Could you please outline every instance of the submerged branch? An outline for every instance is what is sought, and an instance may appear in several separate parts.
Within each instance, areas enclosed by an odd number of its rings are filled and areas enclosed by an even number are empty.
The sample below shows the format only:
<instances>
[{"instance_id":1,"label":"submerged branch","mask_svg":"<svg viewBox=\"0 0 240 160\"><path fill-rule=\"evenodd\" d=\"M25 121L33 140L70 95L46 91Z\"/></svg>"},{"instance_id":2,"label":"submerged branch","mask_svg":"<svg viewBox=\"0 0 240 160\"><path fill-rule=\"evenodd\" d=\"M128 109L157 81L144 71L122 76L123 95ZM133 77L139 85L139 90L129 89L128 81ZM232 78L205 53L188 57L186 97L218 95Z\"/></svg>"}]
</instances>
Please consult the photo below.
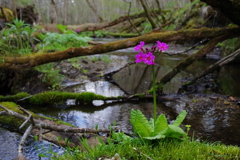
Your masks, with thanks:
<instances>
[{"instance_id":1,"label":"submerged branch","mask_svg":"<svg viewBox=\"0 0 240 160\"><path fill-rule=\"evenodd\" d=\"M185 87L192 84L198 80L199 79L203 77L212 72L220 67L233 61L233 59L234 61L236 57L240 55L240 49L237 50L233 53L216 62L216 63L208 67L208 69L201 73L201 74L190 81L183 85L183 87Z\"/></svg>"}]
</instances>

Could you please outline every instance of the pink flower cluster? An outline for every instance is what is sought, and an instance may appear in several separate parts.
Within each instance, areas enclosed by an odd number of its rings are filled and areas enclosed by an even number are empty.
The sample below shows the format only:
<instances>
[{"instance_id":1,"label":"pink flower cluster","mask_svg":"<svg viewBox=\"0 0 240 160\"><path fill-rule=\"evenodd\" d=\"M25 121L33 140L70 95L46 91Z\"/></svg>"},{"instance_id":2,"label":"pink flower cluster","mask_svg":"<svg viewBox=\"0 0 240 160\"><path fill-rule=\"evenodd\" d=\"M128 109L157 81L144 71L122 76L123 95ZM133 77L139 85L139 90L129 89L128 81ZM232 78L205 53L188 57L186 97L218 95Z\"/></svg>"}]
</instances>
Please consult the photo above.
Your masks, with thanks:
<instances>
[{"instance_id":1,"label":"pink flower cluster","mask_svg":"<svg viewBox=\"0 0 240 160\"><path fill-rule=\"evenodd\" d=\"M155 65L154 58L155 60L155 56L153 54L157 48L160 52L165 51L168 49L168 45L165 43L158 41L156 41L157 45L157 46L155 45L149 49L148 48L144 49L143 47L145 44L145 42L143 41L141 41L140 44L135 47L134 46L134 50L139 51L139 52L140 53L135 56L136 60L135 62L138 63L142 62L147 64L150 65Z\"/></svg>"},{"instance_id":2,"label":"pink flower cluster","mask_svg":"<svg viewBox=\"0 0 240 160\"><path fill-rule=\"evenodd\" d=\"M78 33L82 30L79 29L76 29L75 32Z\"/></svg>"}]
</instances>

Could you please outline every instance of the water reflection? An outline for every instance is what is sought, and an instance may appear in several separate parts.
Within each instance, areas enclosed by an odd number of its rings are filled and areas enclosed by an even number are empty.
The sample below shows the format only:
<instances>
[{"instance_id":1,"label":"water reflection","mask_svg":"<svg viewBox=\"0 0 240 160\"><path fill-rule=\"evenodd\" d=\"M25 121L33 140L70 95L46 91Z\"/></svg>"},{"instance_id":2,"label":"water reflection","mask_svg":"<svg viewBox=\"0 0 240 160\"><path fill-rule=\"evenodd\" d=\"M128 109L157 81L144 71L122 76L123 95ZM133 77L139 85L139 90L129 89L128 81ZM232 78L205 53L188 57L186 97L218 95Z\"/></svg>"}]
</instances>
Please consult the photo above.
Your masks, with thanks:
<instances>
[{"instance_id":1,"label":"water reflection","mask_svg":"<svg viewBox=\"0 0 240 160\"><path fill-rule=\"evenodd\" d=\"M87 92L91 92L105 96L111 97L112 96L121 96L125 95L124 91L120 90L119 89L118 87L107 81L103 80L98 80L100 81L88 82L87 82L82 85L75 86L70 88L66 89L67 91L76 93Z\"/></svg>"},{"instance_id":2,"label":"water reflection","mask_svg":"<svg viewBox=\"0 0 240 160\"><path fill-rule=\"evenodd\" d=\"M130 132L132 131L132 127L130 124L129 117L130 119L130 113L131 109L138 109L142 111L146 116L149 119L153 117L153 106L152 102L140 102L138 103L130 103L114 104L110 104L106 107L97 107L86 105L82 105L74 106L56 111L56 109L48 108L37 112L38 114L58 119L64 121L65 121L74 125L81 128L93 128L97 125L101 128L108 128L109 125L113 125L114 121L116 121L118 127L122 130L126 132ZM157 106L157 110L158 114L164 114L168 115L170 114L172 116L168 116L173 118L176 115L171 113L171 109L167 109L163 103L159 102Z\"/></svg>"},{"instance_id":3,"label":"water reflection","mask_svg":"<svg viewBox=\"0 0 240 160\"><path fill-rule=\"evenodd\" d=\"M28 138L28 139L25 144L23 152L26 158L30 160L50 160L50 157L53 156L50 152L51 151L55 152L59 154L63 153L63 149L61 147L57 146L56 145L46 141L41 142L37 142L32 139L34 138ZM20 140L22 136L21 134L7 130L4 128L0 127L0 152L0 159L3 160L11 160L17 157L18 155L17 150ZM39 157L39 154L43 154L47 157Z\"/></svg>"},{"instance_id":4,"label":"water reflection","mask_svg":"<svg viewBox=\"0 0 240 160\"><path fill-rule=\"evenodd\" d=\"M114 81L118 84L120 88L130 94L139 93L140 93L144 92L152 87L152 70L151 66L148 66L142 63L138 63L140 64L135 64L125 68L114 74L113 77ZM216 61L210 60L207 60L203 61L195 62L192 66L188 67L185 71L179 73L169 82L165 85L164 84L163 92L166 94L173 94L177 93L179 89L186 81L183 81L186 76L188 79L192 78L199 73L203 71L211 64ZM186 57L184 56L170 56L162 54L156 57L155 74L157 79L161 78L162 77L166 74L180 62Z\"/></svg>"}]
</instances>

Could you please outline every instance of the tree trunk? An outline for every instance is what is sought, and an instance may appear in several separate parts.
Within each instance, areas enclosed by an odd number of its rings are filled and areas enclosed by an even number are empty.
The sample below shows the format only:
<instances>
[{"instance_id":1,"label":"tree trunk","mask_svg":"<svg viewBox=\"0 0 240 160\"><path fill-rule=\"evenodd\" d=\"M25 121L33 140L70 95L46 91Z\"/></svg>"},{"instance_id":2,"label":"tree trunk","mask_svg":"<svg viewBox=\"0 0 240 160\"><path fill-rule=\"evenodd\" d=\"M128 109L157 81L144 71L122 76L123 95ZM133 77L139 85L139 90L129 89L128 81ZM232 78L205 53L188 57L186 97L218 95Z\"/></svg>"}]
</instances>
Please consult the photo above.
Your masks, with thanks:
<instances>
[{"instance_id":1,"label":"tree trunk","mask_svg":"<svg viewBox=\"0 0 240 160\"><path fill-rule=\"evenodd\" d=\"M144 10L146 14L146 16L151 24L152 25L152 29L158 28L157 27L157 26L152 18L150 14L150 11L148 9L147 5L146 5L144 0L140 0L141 3Z\"/></svg>"},{"instance_id":2,"label":"tree trunk","mask_svg":"<svg viewBox=\"0 0 240 160\"><path fill-rule=\"evenodd\" d=\"M90 2L91 1L87 0L86 1L89 7L93 12L100 22L103 22L104 21L102 17L99 15L97 11L94 7Z\"/></svg>"},{"instance_id":3,"label":"tree trunk","mask_svg":"<svg viewBox=\"0 0 240 160\"><path fill-rule=\"evenodd\" d=\"M200 0L208 4L209 5L210 5L214 8L218 10L231 20L232 22L238 25L240 25L240 5L239 0Z\"/></svg>"},{"instance_id":4,"label":"tree trunk","mask_svg":"<svg viewBox=\"0 0 240 160\"><path fill-rule=\"evenodd\" d=\"M64 11L63 21L63 25L66 25L67 23L68 7L68 0L64 0L64 9L63 7Z\"/></svg>"},{"instance_id":5,"label":"tree trunk","mask_svg":"<svg viewBox=\"0 0 240 160\"><path fill-rule=\"evenodd\" d=\"M212 39L212 38L224 35L224 39L238 37L240 36L240 28L236 27L234 28L227 28L223 29L217 28L209 28L182 30L177 31L159 32L155 32L137 37L112 42L104 44L100 44L88 47L72 48L74 47L68 49L64 51L49 53L45 53L25 56L17 57L10 57L12 56L4 57L0 57L1 61L0 62L0 69L24 69L37 66L43 64L64 60L70 58L105 53L117 50L136 46L140 41L144 41L146 44L153 43L157 41L167 42L178 41L183 41L191 39L202 39L207 38Z\"/></svg>"},{"instance_id":6,"label":"tree trunk","mask_svg":"<svg viewBox=\"0 0 240 160\"><path fill-rule=\"evenodd\" d=\"M57 12L57 8L55 3L54 0L51 0L51 3L53 7L53 10L54 10L54 15L52 15L52 20L51 20L53 24L55 24L58 23L58 12ZM55 15L55 16L54 15Z\"/></svg>"}]
</instances>

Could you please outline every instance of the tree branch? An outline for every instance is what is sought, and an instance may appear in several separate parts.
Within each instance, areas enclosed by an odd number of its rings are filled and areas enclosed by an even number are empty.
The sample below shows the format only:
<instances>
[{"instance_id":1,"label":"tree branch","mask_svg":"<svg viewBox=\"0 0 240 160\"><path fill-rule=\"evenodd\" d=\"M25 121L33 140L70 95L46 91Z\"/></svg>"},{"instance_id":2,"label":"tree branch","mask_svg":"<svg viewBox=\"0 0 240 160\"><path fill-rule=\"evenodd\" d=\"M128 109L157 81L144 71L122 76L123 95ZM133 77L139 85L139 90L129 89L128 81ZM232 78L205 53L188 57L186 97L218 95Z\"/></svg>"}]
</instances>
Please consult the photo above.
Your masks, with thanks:
<instances>
[{"instance_id":1,"label":"tree branch","mask_svg":"<svg viewBox=\"0 0 240 160\"><path fill-rule=\"evenodd\" d=\"M1 60L0 65L0 69L15 69L19 70L20 68L24 68L24 69L37 66L43 64L51 62L59 61L70 58L89 55L100 54L117 50L136 46L140 41L145 41L146 44L153 43L159 40L163 42L182 41L190 39L200 39L209 38L209 39L223 35L231 37L231 38L240 36L240 28L236 27L237 28L228 28L224 29L220 28L206 28L200 29L182 30L176 31L160 32L143 35L138 37L121 40L103 44L100 44L88 47L73 48L69 48L68 50L58 52L48 53L37 54L28 56L14 57L0 57Z\"/></svg>"},{"instance_id":2,"label":"tree branch","mask_svg":"<svg viewBox=\"0 0 240 160\"><path fill-rule=\"evenodd\" d=\"M237 50L233 53L229 55L218 61L209 67L208 68L208 69L201 73L201 74L190 81L183 85L183 87L185 87L192 84L198 80L199 78L203 77L208 74L212 72L222 66L229 63L235 59L236 57L240 55L240 49Z\"/></svg>"}]
</instances>

